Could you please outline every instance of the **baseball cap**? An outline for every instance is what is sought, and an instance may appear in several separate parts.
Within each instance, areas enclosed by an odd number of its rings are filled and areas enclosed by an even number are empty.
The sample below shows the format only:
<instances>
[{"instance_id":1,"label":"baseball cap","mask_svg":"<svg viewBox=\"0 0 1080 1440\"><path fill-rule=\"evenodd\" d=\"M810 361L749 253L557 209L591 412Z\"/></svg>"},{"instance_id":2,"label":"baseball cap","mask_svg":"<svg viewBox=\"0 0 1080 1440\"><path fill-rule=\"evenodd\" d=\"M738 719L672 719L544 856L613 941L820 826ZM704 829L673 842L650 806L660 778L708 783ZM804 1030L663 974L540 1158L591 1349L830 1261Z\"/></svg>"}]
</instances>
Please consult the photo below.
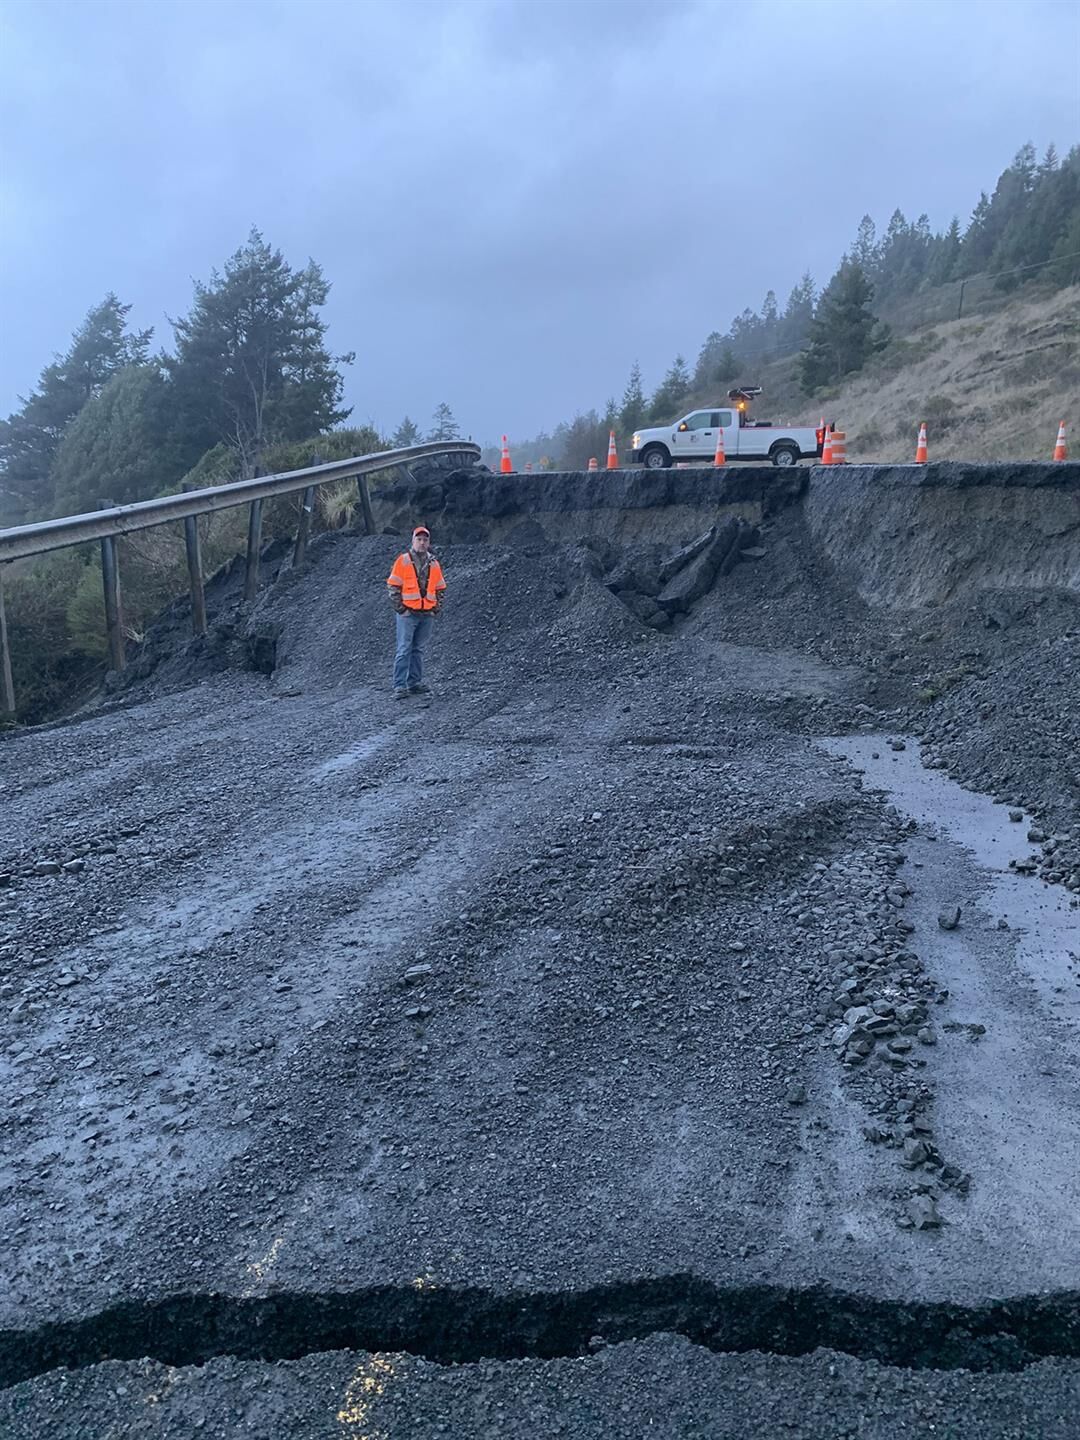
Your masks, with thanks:
<instances>
[{"instance_id":1,"label":"baseball cap","mask_svg":"<svg viewBox=\"0 0 1080 1440\"><path fill-rule=\"evenodd\" d=\"M430 532L427 527L421 526L417 526L412 533L414 537L418 535L424 535L430 537Z\"/></svg>"}]
</instances>

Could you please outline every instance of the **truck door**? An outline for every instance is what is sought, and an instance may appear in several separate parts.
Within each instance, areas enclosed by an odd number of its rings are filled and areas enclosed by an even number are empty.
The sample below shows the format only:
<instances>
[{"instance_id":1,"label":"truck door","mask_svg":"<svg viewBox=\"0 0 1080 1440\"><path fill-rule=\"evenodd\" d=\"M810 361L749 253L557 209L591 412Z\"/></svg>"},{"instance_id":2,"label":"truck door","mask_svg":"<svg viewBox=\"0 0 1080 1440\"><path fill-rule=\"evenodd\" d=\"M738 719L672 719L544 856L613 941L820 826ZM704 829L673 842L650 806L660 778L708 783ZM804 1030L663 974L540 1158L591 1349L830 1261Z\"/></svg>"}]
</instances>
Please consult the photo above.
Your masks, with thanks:
<instances>
[{"instance_id":1,"label":"truck door","mask_svg":"<svg viewBox=\"0 0 1080 1440\"><path fill-rule=\"evenodd\" d=\"M719 428L723 428L725 457L729 459L738 455L739 451L739 417L733 410L724 410L719 412L716 418ZM715 439L713 449L715 453Z\"/></svg>"},{"instance_id":2,"label":"truck door","mask_svg":"<svg viewBox=\"0 0 1080 1440\"><path fill-rule=\"evenodd\" d=\"M720 417L719 411L698 411L686 416L676 426L673 437L673 453L676 460L697 459L707 457L711 461L715 453L716 431Z\"/></svg>"}]
</instances>

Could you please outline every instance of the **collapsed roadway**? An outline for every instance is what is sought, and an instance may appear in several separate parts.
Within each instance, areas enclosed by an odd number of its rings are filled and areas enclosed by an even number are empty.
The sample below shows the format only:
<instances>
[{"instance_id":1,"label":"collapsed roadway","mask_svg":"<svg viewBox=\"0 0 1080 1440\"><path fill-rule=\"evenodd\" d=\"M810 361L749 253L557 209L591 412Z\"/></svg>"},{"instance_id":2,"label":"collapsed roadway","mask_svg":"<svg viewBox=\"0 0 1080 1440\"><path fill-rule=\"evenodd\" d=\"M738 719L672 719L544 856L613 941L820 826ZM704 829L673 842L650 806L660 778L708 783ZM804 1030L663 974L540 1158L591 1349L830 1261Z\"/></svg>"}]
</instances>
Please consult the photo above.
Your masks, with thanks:
<instances>
[{"instance_id":1,"label":"collapsed roadway","mask_svg":"<svg viewBox=\"0 0 1080 1440\"><path fill-rule=\"evenodd\" d=\"M379 535L325 534L298 570L270 549L274 580L251 607L229 571L208 586L209 635L190 643L179 601L105 700L68 721L17 733L0 749L0 1218L0 1431L6 1436L416 1436L1075 1435L1080 1403L1080 1138L1073 1112L1080 1060L1080 465L512 476L437 470L377 492ZM392 703L384 578L403 535L418 519L429 525L452 588L431 651L432 702Z\"/></svg>"}]
</instances>

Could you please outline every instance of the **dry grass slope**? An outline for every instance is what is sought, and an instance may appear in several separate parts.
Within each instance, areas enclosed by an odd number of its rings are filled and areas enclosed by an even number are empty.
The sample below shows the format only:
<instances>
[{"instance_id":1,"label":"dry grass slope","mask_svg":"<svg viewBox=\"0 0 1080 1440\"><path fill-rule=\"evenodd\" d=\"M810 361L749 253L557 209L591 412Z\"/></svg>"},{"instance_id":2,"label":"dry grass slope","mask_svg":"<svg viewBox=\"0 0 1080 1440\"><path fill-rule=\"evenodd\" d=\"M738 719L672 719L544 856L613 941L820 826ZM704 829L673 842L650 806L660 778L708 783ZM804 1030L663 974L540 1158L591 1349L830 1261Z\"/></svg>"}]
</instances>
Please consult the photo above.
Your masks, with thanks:
<instances>
[{"instance_id":1,"label":"dry grass slope","mask_svg":"<svg viewBox=\"0 0 1080 1440\"><path fill-rule=\"evenodd\" d=\"M911 336L908 342L920 357L889 375L861 375L845 385L828 409L848 433L850 458L880 461L912 459L919 420L928 421L931 459L1051 459L1059 421L1065 418L1075 447L1080 445L1080 287L1073 287L1034 299L1018 300L999 312L938 324Z\"/></svg>"},{"instance_id":2,"label":"dry grass slope","mask_svg":"<svg viewBox=\"0 0 1080 1440\"><path fill-rule=\"evenodd\" d=\"M1080 455L1080 286L1051 292L1025 292L1006 301L996 311L925 326L898 339L863 372L812 401L799 390L796 357L773 361L743 378L765 388L758 414L793 423L813 424L824 414L848 434L848 460L891 462L913 461L919 421L927 420L931 459L1002 460L1051 460L1059 421L1065 418L1073 457ZM717 394L694 395L693 403L716 403Z\"/></svg>"}]
</instances>

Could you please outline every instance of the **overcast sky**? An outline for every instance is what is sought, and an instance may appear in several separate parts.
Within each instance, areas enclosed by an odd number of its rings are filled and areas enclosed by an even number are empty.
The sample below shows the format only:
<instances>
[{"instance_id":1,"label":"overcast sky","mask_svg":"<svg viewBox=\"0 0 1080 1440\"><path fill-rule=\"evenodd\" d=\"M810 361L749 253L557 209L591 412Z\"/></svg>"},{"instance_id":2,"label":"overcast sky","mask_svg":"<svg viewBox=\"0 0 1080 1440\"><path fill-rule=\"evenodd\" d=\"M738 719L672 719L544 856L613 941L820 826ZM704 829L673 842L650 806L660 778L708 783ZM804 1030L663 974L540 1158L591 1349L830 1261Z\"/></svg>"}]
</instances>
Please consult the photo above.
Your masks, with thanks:
<instances>
[{"instance_id":1,"label":"overcast sky","mask_svg":"<svg viewBox=\"0 0 1080 1440\"><path fill-rule=\"evenodd\" d=\"M1065 150L1080 138L1080 6L1066 0L350 0L0 0L0 415L9 411L92 305L111 289L133 304L132 320L170 342L167 318L188 308L192 278L207 278L256 226L297 265L314 256L333 285L328 310L333 346L358 353L346 383L355 418L391 431L406 411L424 425L444 398L475 438L531 434L621 391L635 357L652 387L680 349L692 363L703 337L774 287L781 301L805 268L824 282L868 210L883 227L894 207L943 227L957 210L963 220L1024 140Z\"/></svg>"}]
</instances>

